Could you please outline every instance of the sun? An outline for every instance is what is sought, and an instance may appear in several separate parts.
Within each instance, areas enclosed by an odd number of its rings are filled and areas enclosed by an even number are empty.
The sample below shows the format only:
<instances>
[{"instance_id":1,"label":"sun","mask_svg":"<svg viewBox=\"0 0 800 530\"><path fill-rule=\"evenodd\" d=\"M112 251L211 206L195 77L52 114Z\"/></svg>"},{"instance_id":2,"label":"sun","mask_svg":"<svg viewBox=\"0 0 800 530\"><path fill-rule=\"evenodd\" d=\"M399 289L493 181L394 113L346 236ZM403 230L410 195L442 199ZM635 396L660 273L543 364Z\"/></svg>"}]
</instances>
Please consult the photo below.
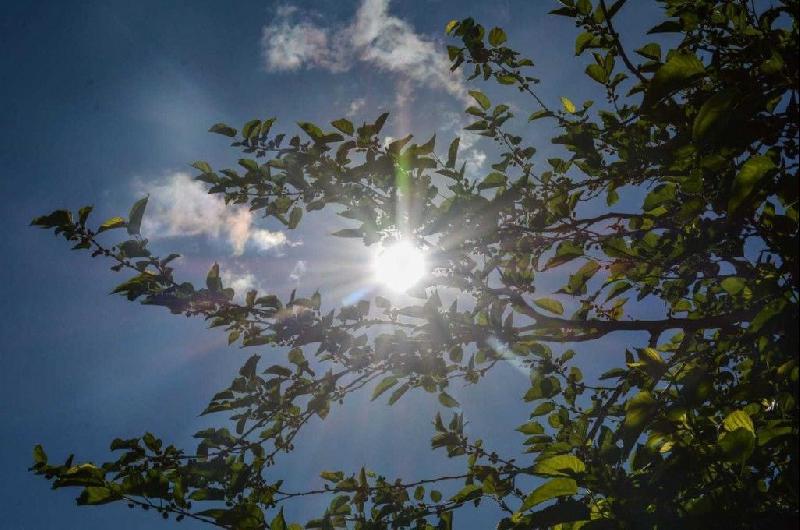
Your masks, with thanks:
<instances>
[{"instance_id":1,"label":"sun","mask_svg":"<svg viewBox=\"0 0 800 530\"><path fill-rule=\"evenodd\" d=\"M424 252L409 241L401 240L380 249L373 260L373 268L376 281L380 283L394 291L403 292L411 287L424 277L427 271L427 267Z\"/></svg>"}]
</instances>

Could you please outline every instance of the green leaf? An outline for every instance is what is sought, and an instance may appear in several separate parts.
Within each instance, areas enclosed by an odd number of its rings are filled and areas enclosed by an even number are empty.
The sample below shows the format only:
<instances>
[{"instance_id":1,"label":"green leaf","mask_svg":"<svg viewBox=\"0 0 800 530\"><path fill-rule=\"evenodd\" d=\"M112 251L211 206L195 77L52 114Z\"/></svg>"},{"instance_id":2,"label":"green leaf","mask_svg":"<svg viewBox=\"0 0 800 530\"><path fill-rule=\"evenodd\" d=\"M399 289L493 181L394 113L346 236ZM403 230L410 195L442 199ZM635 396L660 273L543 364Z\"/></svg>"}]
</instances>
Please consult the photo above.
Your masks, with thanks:
<instances>
[{"instance_id":1,"label":"green leaf","mask_svg":"<svg viewBox=\"0 0 800 530\"><path fill-rule=\"evenodd\" d=\"M527 496L519 510L520 512L524 512L541 503L554 498L559 497L573 495L577 492L577 484L575 480L571 478L566 478L561 477L552 479L535 489L531 494Z\"/></svg>"},{"instance_id":2,"label":"green leaf","mask_svg":"<svg viewBox=\"0 0 800 530\"><path fill-rule=\"evenodd\" d=\"M553 411L556 407L555 403L551 401L547 401L542 403L537 406L531 414L532 417L540 416L548 414Z\"/></svg>"},{"instance_id":3,"label":"green leaf","mask_svg":"<svg viewBox=\"0 0 800 530\"><path fill-rule=\"evenodd\" d=\"M363 236L363 232L360 228L358 229L342 229L338 231L330 234L337 237L343 237L354 238Z\"/></svg>"},{"instance_id":4,"label":"green leaf","mask_svg":"<svg viewBox=\"0 0 800 530\"><path fill-rule=\"evenodd\" d=\"M728 204L728 213L731 214L737 210L753 192L764 178L776 169L774 162L766 156L758 155L750 158L745 162L740 170L735 177Z\"/></svg>"},{"instance_id":5,"label":"green leaf","mask_svg":"<svg viewBox=\"0 0 800 530\"><path fill-rule=\"evenodd\" d=\"M458 401L445 392L440 392L438 399L443 406L451 408L458 407L459 405Z\"/></svg>"},{"instance_id":6,"label":"green leaf","mask_svg":"<svg viewBox=\"0 0 800 530\"><path fill-rule=\"evenodd\" d=\"M70 211L66 210L57 210L47 215L39 216L31 221L31 225L40 227L41 228L51 228L65 226L72 223L72 215Z\"/></svg>"},{"instance_id":7,"label":"green leaf","mask_svg":"<svg viewBox=\"0 0 800 530\"><path fill-rule=\"evenodd\" d=\"M489 44L494 47L500 46L502 44L507 41L507 36L503 29L498 27L494 27L489 33L488 38Z\"/></svg>"},{"instance_id":8,"label":"green leaf","mask_svg":"<svg viewBox=\"0 0 800 530\"><path fill-rule=\"evenodd\" d=\"M563 107L568 113L573 114L577 112L577 109L573 102L569 99L567 97L561 96L560 99Z\"/></svg>"},{"instance_id":9,"label":"green leaf","mask_svg":"<svg viewBox=\"0 0 800 530\"><path fill-rule=\"evenodd\" d=\"M374 389L371 398L373 401L376 399L387 390L396 384L398 381L397 377L393 376L386 376Z\"/></svg>"},{"instance_id":10,"label":"green leaf","mask_svg":"<svg viewBox=\"0 0 800 530\"><path fill-rule=\"evenodd\" d=\"M468 92L479 104L484 110L490 109L491 104L489 98L483 93L476 90L472 90Z\"/></svg>"},{"instance_id":11,"label":"green leaf","mask_svg":"<svg viewBox=\"0 0 800 530\"><path fill-rule=\"evenodd\" d=\"M237 130L223 123L217 123L212 125L208 132L210 132L230 137L235 137L237 133Z\"/></svg>"},{"instance_id":12,"label":"green leaf","mask_svg":"<svg viewBox=\"0 0 800 530\"><path fill-rule=\"evenodd\" d=\"M634 430L640 430L656 411L657 403L650 392L646 391L641 391L632 397L626 404L625 408L626 410L624 424L627 429Z\"/></svg>"},{"instance_id":13,"label":"green leaf","mask_svg":"<svg viewBox=\"0 0 800 530\"><path fill-rule=\"evenodd\" d=\"M302 366L307 364L308 362L305 357L301 348L292 348L288 354L288 358L289 362L298 366Z\"/></svg>"},{"instance_id":14,"label":"green leaf","mask_svg":"<svg viewBox=\"0 0 800 530\"><path fill-rule=\"evenodd\" d=\"M323 131L316 125L312 123L308 122L298 122L298 126L312 138L316 141L321 139L324 135Z\"/></svg>"},{"instance_id":15,"label":"green leaf","mask_svg":"<svg viewBox=\"0 0 800 530\"><path fill-rule=\"evenodd\" d=\"M454 168L456 163L458 150L460 142L460 138L456 137L451 143L448 150L448 159L446 165L447 168Z\"/></svg>"},{"instance_id":16,"label":"green leaf","mask_svg":"<svg viewBox=\"0 0 800 530\"><path fill-rule=\"evenodd\" d=\"M340 131L348 135L352 135L354 131L354 127L351 121L343 118L331 122L331 125Z\"/></svg>"},{"instance_id":17,"label":"green leaf","mask_svg":"<svg viewBox=\"0 0 800 530\"><path fill-rule=\"evenodd\" d=\"M130 211L129 216L129 220L127 226L128 235L139 235L143 215L145 211L148 200L148 196L141 199L135 202Z\"/></svg>"},{"instance_id":18,"label":"green leaf","mask_svg":"<svg viewBox=\"0 0 800 530\"><path fill-rule=\"evenodd\" d=\"M320 477L327 481L336 482L340 482L345 477L341 471L323 471L320 473Z\"/></svg>"},{"instance_id":19,"label":"green leaf","mask_svg":"<svg viewBox=\"0 0 800 530\"><path fill-rule=\"evenodd\" d=\"M584 473L586 469L584 462L575 456L570 454L558 455L542 459L535 464L533 470L533 474L544 476L555 476L574 475Z\"/></svg>"},{"instance_id":20,"label":"green leaf","mask_svg":"<svg viewBox=\"0 0 800 530\"><path fill-rule=\"evenodd\" d=\"M582 246L571 241L563 241L557 248L554 256L548 260L545 266L545 269L549 269L571 261L573 259L584 255L583 247Z\"/></svg>"},{"instance_id":21,"label":"green leaf","mask_svg":"<svg viewBox=\"0 0 800 530\"><path fill-rule=\"evenodd\" d=\"M543 426L537 422L528 422L516 428L518 432L529 435L536 435L545 433Z\"/></svg>"},{"instance_id":22,"label":"green leaf","mask_svg":"<svg viewBox=\"0 0 800 530\"><path fill-rule=\"evenodd\" d=\"M532 121L547 117L553 116L553 113L547 110L541 110L533 112L530 116L529 115L528 121Z\"/></svg>"},{"instance_id":23,"label":"green leaf","mask_svg":"<svg viewBox=\"0 0 800 530\"><path fill-rule=\"evenodd\" d=\"M220 278L220 271L218 263L214 263L207 275L206 281L206 285L209 290L213 292L217 292L221 291L223 287L222 282Z\"/></svg>"},{"instance_id":24,"label":"green leaf","mask_svg":"<svg viewBox=\"0 0 800 530\"><path fill-rule=\"evenodd\" d=\"M534 303L541 308L556 314L562 315L564 311L563 305L559 301L549 298L540 298L534 300Z\"/></svg>"},{"instance_id":25,"label":"green leaf","mask_svg":"<svg viewBox=\"0 0 800 530\"><path fill-rule=\"evenodd\" d=\"M458 27L459 21L457 20L451 20L446 24L445 28L445 32L446 34L450 34L457 25Z\"/></svg>"},{"instance_id":26,"label":"green leaf","mask_svg":"<svg viewBox=\"0 0 800 530\"><path fill-rule=\"evenodd\" d=\"M729 277L722 280L721 285L722 289L732 296L736 295L742 291L746 285L745 279L738 277Z\"/></svg>"},{"instance_id":27,"label":"green leaf","mask_svg":"<svg viewBox=\"0 0 800 530\"><path fill-rule=\"evenodd\" d=\"M683 31L683 27L679 20L668 20L659 24L652 28L647 32L648 34L667 33L678 33Z\"/></svg>"},{"instance_id":28,"label":"green leaf","mask_svg":"<svg viewBox=\"0 0 800 530\"><path fill-rule=\"evenodd\" d=\"M46 454L41 444L34 445L33 454L34 465L43 465L47 464L48 459Z\"/></svg>"},{"instance_id":29,"label":"green leaf","mask_svg":"<svg viewBox=\"0 0 800 530\"><path fill-rule=\"evenodd\" d=\"M243 167L249 171L256 171L260 168L258 162L252 159L243 159L238 159L238 163Z\"/></svg>"},{"instance_id":30,"label":"green leaf","mask_svg":"<svg viewBox=\"0 0 800 530\"><path fill-rule=\"evenodd\" d=\"M211 167L207 162L203 161L196 161L191 164L192 168L193 167L204 173L212 173L212 169Z\"/></svg>"},{"instance_id":31,"label":"green leaf","mask_svg":"<svg viewBox=\"0 0 800 530\"><path fill-rule=\"evenodd\" d=\"M256 136L260 129L261 121L256 119L246 122L242 128L242 136L249 139L254 136Z\"/></svg>"},{"instance_id":32,"label":"green leaf","mask_svg":"<svg viewBox=\"0 0 800 530\"><path fill-rule=\"evenodd\" d=\"M677 186L673 183L669 182L658 186L646 196L642 207L645 212L650 211L660 206L673 201L676 197Z\"/></svg>"},{"instance_id":33,"label":"green leaf","mask_svg":"<svg viewBox=\"0 0 800 530\"><path fill-rule=\"evenodd\" d=\"M584 32L579 34L575 42L575 56L580 55L585 49L591 45L594 38L594 34L590 32Z\"/></svg>"},{"instance_id":34,"label":"green leaf","mask_svg":"<svg viewBox=\"0 0 800 530\"><path fill-rule=\"evenodd\" d=\"M291 210L288 224L288 228L293 229L297 227L303 216L303 211L302 207L296 207Z\"/></svg>"},{"instance_id":35,"label":"green leaf","mask_svg":"<svg viewBox=\"0 0 800 530\"><path fill-rule=\"evenodd\" d=\"M110 489L106 487L88 486L81 493L77 501L77 505L98 505L110 503L120 499L120 495L114 492Z\"/></svg>"},{"instance_id":36,"label":"green leaf","mask_svg":"<svg viewBox=\"0 0 800 530\"><path fill-rule=\"evenodd\" d=\"M592 10L592 5L591 0L578 0L575 2L575 6L578 12L582 15L587 15L591 14Z\"/></svg>"},{"instance_id":37,"label":"green leaf","mask_svg":"<svg viewBox=\"0 0 800 530\"><path fill-rule=\"evenodd\" d=\"M276 516L271 522L270 525L269 530L288 530L286 522L284 518L283 507L281 507L278 514Z\"/></svg>"},{"instance_id":38,"label":"green leaf","mask_svg":"<svg viewBox=\"0 0 800 530\"><path fill-rule=\"evenodd\" d=\"M601 66L597 64L591 64L587 66L585 71L587 75L599 83L604 84L608 81L608 75L605 69Z\"/></svg>"},{"instance_id":39,"label":"green leaf","mask_svg":"<svg viewBox=\"0 0 800 530\"><path fill-rule=\"evenodd\" d=\"M404 384L397 388L391 395L387 403L391 406L397 401L408 391L411 386L407 383Z\"/></svg>"},{"instance_id":40,"label":"green leaf","mask_svg":"<svg viewBox=\"0 0 800 530\"><path fill-rule=\"evenodd\" d=\"M455 502L462 502L480 497L482 495L483 491L481 486L477 484L469 484L464 487L451 498Z\"/></svg>"},{"instance_id":41,"label":"green leaf","mask_svg":"<svg viewBox=\"0 0 800 530\"><path fill-rule=\"evenodd\" d=\"M123 218L119 217L113 217L108 219L102 223L96 233L101 233L108 230L120 228L125 226L125 222Z\"/></svg>"},{"instance_id":42,"label":"green leaf","mask_svg":"<svg viewBox=\"0 0 800 530\"><path fill-rule=\"evenodd\" d=\"M648 59L656 61L660 61L661 55L661 48L659 44L655 43L649 43L641 48L635 50L636 53Z\"/></svg>"},{"instance_id":43,"label":"green leaf","mask_svg":"<svg viewBox=\"0 0 800 530\"><path fill-rule=\"evenodd\" d=\"M738 94L733 90L724 90L713 95L702 105L695 118L692 130L692 136L695 141L700 141L706 138L709 134L720 130L729 119Z\"/></svg>"},{"instance_id":44,"label":"green leaf","mask_svg":"<svg viewBox=\"0 0 800 530\"><path fill-rule=\"evenodd\" d=\"M744 410L737 410L730 413L723 421L723 425L726 430L730 432L734 431L740 428L744 429L754 434L755 434L755 429L751 418Z\"/></svg>"},{"instance_id":45,"label":"green leaf","mask_svg":"<svg viewBox=\"0 0 800 530\"><path fill-rule=\"evenodd\" d=\"M724 433L718 442L723 454L728 460L736 462L743 462L747 460L752 453L755 446L755 434L746 428L740 428Z\"/></svg>"},{"instance_id":46,"label":"green leaf","mask_svg":"<svg viewBox=\"0 0 800 530\"><path fill-rule=\"evenodd\" d=\"M703 74L705 70L703 64L694 54L687 52L680 52L672 55L665 64L660 67L652 78L645 94L644 105L649 106L678 90L686 88L693 79Z\"/></svg>"},{"instance_id":47,"label":"green leaf","mask_svg":"<svg viewBox=\"0 0 800 530\"><path fill-rule=\"evenodd\" d=\"M484 178L482 182L478 184L478 189L482 190L500 187L505 186L507 182L507 177L499 172L493 172Z\"/></svg>"},{"instance_id":48,"label":"green leaf","mask_svg":"<svg viewBox=\"0 0 800 530\"><path fill-rule=\"evenodd\" d=\"M600 266L597 262L593 261L587 261L580 269L570 276L568 284L564 290L566 293L575 295L578 294L582 294L586 292L586 284L595 274L600 268Z\"/></svg>"}]
</instances>

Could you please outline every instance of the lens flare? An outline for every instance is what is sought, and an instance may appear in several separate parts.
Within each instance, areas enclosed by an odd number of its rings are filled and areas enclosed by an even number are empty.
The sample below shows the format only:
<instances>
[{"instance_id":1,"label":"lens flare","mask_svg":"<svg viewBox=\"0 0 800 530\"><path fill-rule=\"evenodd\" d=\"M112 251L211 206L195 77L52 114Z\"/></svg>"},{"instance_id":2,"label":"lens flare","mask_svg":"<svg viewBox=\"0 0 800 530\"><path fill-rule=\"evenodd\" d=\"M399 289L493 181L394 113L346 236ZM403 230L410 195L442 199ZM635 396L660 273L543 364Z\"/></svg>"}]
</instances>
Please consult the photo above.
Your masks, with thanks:
<instances>
[{"instance_id":1,"label":"lens flare","mask_svg":"<svg viewBox=\"0 0 800 530\"><path fill-rule=\"evenodd\" d=\"M395 291L400 292L406 291L421 279L427 273L427 267L424 252L409 241L398 241L380 250L375 257L373 267L376 281Z\"/></svg>"}]
</instances>

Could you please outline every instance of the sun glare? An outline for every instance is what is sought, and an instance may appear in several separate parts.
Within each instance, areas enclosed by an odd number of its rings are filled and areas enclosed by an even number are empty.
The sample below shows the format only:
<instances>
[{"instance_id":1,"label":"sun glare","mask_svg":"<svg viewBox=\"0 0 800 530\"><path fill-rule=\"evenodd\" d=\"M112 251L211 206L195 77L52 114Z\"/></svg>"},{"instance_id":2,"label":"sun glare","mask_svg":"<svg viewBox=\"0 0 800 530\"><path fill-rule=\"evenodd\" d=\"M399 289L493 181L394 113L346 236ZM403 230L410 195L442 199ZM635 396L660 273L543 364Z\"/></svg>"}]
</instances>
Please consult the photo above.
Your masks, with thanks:
<instances>
[{"instance_id":1,"label":"sun glare","mask_svg":"<svg viewBox=\"0 0 800 530\"><path fill-rule=\"evenodd\" d=\"M395 291L401 292L405 291L419 281L426 273L427 268L423 251L407 241L399 241L379 250L374 260L374 272L376 280L380 283Z\"/></svg>"}]
</instances>

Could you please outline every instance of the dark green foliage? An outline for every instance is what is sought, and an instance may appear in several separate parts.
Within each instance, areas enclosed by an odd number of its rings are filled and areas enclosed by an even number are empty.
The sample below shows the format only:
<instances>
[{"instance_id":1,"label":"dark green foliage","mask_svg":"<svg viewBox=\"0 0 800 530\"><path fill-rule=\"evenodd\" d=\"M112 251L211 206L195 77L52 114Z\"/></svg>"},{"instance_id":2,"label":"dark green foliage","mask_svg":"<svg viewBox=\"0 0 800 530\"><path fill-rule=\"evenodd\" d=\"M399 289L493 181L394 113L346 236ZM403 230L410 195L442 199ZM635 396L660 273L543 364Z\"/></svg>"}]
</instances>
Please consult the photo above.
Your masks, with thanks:
<instances>
[{"instance_id":1,"label":"dark green foliage","mask_svg":"<svg viewBox=\"0 0 800 530\"><path fill-rule=\"evenodd\" d=\"M625 1L564 0L553 14L573 18L579 30L574 52L592 55L586 82L604 88L607 104L600 109L562 97L559 107L550 107L534 92L533 62L506 46L507 36L499 27L488 32L471 18L447 23L453 69L465 67L471 77L515 88L531 97L530 128L550 123L559 130L552 142L564 148L560 158L538 160L535 147L504 128L513 112L474 89L468 129L495 141L499 153L489 172L470 178L458 160L458 138L446 143L447 156L437 156L435 138L417 145L410 136L385 145L380 133L388 115L358 127L345 118L332 122L335 132L304 121L299 136L270 135L274 120L251 120L238 131L221 123L210 130L229 137L246 155L238 169L214 170L207 162L194 162L198 178L230 203L247 205L294 228L309 218L303 213L333 206L358 225L333 235L362 239L368 245L393 236L399 225L411 227L411 237L430 245L437 270L418 291L418 305L398 307L383 297L323 312L320 293L307 297L247 294L245 304L236 304L214 263L203 289L175 279L170 257L153 257L139 234L146 198L134 204L128 220L114 217L94 229L86 224L91 208L55 212L32 221L134 274L113 292L223 327L231 344L285 347L289 362L250 357L230 386L214 396L203 414L225 413L231 422L196 433L197 447L183 451L151 435L111 443L119 458L103 464L53 465L37 445L32 469L60 487L79 487L81 505L120 501L229 528L300 528L286 523L280 505L299 495L330 495L330 505L305 528L454 528L459 507L494 500L505 514L497 528L749 528L788 526L798 518L798 59L797 1L777 2L758 11L749 2L664 0L665 19L649 33L671 33L680 40L673 50L652 42L629 55L612 24ZM446 390L456 379L476 384L496 365L511 359L531 370L531 386L524 396L508 396L530 403L531 417L507 436L522 437L526 459L505 458L464 435L463 416L455 412L448 424L436 413L431 446L464 463L460 476L392 480L371 471L322 470L319 490L289 493L267 468L288 450L312 416L323 418L352 392L371 386L372 398L392 404L413 389L433 393L444 408L460 406ZM629 345L597 381L585 381L580 366L593 360L592 341L620 331L638 331L650 339ZM568 282L556 293L534 293L539 276L564 269ZM642 190L643 202L635 213L614 210L624 188ZM126 226L132 239L107 247L97 234ZM452 497L428 487L445 479L464 482ZM454 289L475 302L466 310L444 294ZM638 318L643 302L661 311L660 318ZM549 343L571 343L575 349L556 356ZM413 217L397 204L411 204L425 216ZM605 210L587 218L586 204ZM311 369L311 354L323 368Z\"/></svg>"}]
</instances>

